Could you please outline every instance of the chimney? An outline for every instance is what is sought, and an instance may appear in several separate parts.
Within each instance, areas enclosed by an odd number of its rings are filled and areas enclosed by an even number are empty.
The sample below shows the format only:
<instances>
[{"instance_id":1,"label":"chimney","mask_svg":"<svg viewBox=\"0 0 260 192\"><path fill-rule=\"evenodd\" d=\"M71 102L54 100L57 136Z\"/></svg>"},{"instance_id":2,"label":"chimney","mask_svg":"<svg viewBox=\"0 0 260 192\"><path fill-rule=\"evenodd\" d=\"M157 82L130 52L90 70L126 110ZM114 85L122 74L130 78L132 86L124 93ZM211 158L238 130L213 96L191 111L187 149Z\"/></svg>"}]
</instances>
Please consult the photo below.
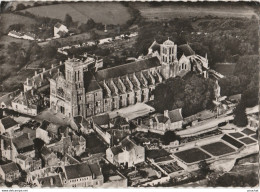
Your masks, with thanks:
<instances>
[{"instance_id":1,"label":"chimney","mask_svg":"<svg viewBox=\"0 0 260 192\"><path fill-rule=\"evenodd\" d=\"M35 76L37 76L37 71L35 71Z\"/></svg>"},{"instance_id":2,"label":"chimney","mask_svg":"<svg viewBox=\"0 0 260 192\"><path fill-rule=\"evenodd\" d=\"M51 68L54 68L54 64L53 65L52 63Z\"/></svg>"},{"instance_id":3,"label":"chimney","mask_svg":"<svg viewBox=\"0 0 260 192\"><path fill-rule=\"evenodd\" d=\"M169 118L169 114L168 110L164 110L164 116Z\"/></svg>"}]
</instances>

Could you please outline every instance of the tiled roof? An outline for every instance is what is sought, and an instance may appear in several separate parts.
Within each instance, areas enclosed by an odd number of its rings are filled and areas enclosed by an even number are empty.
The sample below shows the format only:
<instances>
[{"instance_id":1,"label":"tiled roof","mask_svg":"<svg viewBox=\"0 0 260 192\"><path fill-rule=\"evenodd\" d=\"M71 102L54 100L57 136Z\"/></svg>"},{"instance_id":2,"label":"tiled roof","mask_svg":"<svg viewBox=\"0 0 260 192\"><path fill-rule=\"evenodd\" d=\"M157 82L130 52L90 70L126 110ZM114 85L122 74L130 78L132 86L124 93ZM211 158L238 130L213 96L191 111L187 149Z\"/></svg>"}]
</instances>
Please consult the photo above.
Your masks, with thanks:
<instances>
[{"instance_id":1,"label":"tiled roof","mask_svg":"<svg viewBox=\"0 0 260 192\"><path fill-rule=\"evenodd\" d=\"M5 174L17 171L19 171L18 166L17 167L16 163L12 162L7 164L1 165L1 167L2 169Z\"/></svg>"},{"instance_id":2,"label":"tiled roof","mask_svg":"<svg viewBox=\"0 0 260 192\"><path fill-rule=\"evenodd\" d=\"M67 179L74 179L84 177L92 176L92 173L90 168L88 164L86 163L79 163L81 164L77 164L65 166L65 173L67 177Z\"/></svg>"},{"instance_id":3,"label":"tiled roof","mask_svg":"<svg viewBox=\"0 0 260 192\"><path fill-rule=\"evenodd\" d=\"M24 134L18 137L12 139L14 140L12 140L18 152L22 152L22 153L30 151L34 149L34 143L32 139L29 139L28 135L29 134L25 133Z\"/></svg>"},{"instance_id":4,"label":"tiled roof","mask_svg":"<svg viewBox=\"0 0 260 192\"><path fill-rule=\"evenodd\" d=\"M104 125L108 125L109 123L109 116L106 112L106 114L95 116L92 117L94 123L100 126Z\"/></svg>"},{"instance_id":5,"label":"tiled roof","mask_svg":"<svg viewBox=\"0 0 260 192\"><path fill-rule=\"evenodd\" d=\"M169 111L169 117L172 123L175 122L182 121L183 119L181 112L181 110L179 109L174 109L176 110Z\"/></svg>"},{"instance_id":6,"label":"tiled roof","mask_svg":"<svg viewBox=\"0 0 260 192\"><path fill-rule=\"evenodd\" d=\"M155 67L156 67L160 66L160 62L157 57L153 57L145 60L142 60L125 64L110 68L102 70L99 71L95 73L96 80L98 81L102 81L106 79L110 79L112 78L119 77L136 72L137 72Z\"/></svg>"},{"instance_id":7,"label":"tiled roof","mask_svg":"<svg viewBox=\"0 0 260 192\"><path fill-rule=\"evenodd\" d=\"M159 115L155 116L157 117L159 123L166 123L167 122L169 118L168 118L163 115Z\"/></svg>"},{"instance_id":8,"label":"tiled roof","mask_svg":"<svg viewBox=\"0 0 260 192\"><path fill-rule=\"evenodd\" d=\"M18 125L18 124L15 120L8 116L9 117L4 117L6 118L1 119L2 124L4 127L4 129L8 129L16 125Z\"/></svg>"},{"instance_id":9,"label":"tiled roof","mask_svg":"<svg viewBox=\"0 0 260 192\"><path fill-rule=\"evenodd\" d=\"M195 53L192 49L189 44L182 44L184 45L179 45L177 51L177 53L178 51L180 55L184 54L186 56L190 56L195 54Z\"/></svg>"},{"instance_id":10,"label":"tiled roof","mask_svg":"<svg viewBox=\"0 0 260 192\"><path fill-rule=\"evenodd\" d=\"M88 72L84 72L84 82L85 92L89 92L101 89L101 88L92 74L93 73L86 71Z\"/></svg>"}]
</instances>

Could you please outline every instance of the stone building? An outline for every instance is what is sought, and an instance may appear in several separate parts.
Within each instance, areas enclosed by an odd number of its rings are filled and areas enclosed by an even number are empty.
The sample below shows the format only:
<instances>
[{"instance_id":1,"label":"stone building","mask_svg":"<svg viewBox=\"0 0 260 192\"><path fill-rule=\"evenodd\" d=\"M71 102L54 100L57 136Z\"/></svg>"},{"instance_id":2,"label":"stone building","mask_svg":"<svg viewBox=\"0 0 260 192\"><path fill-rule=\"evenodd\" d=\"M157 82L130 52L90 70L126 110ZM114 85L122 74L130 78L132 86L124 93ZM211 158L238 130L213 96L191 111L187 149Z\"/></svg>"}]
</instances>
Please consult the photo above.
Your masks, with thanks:
<instances>
[{"instance_id":1,"label":"stone building","mask_svg":"<svg viewBox=\"0 0 260 192\"><path fill-rule=\"evenodd\" d=\"M185 51L183 51L182 57L178 57L177 46L174 42L168 40L161 44L154 42L152 48L150 46L148 55L133 62L93 72L93 66L95 66L95 60L88 56L86 60L74 59L76 58L68 59L65 63L65 69L64 73L60 72L50 80L50 107L55 111L63 114L68 117L82 116L87 117L102 113L108 112L142 102L147 102L154 99L152 92L158 84L163 82L166 79L180 75L181 76L185 75L188 71L196 70L207 77L208 62L207 59L197 55L190 50L186 51L189 56L185 56ZM154 46L159 46L159 51L153 49Z\"/></svg>"}]
</instances>

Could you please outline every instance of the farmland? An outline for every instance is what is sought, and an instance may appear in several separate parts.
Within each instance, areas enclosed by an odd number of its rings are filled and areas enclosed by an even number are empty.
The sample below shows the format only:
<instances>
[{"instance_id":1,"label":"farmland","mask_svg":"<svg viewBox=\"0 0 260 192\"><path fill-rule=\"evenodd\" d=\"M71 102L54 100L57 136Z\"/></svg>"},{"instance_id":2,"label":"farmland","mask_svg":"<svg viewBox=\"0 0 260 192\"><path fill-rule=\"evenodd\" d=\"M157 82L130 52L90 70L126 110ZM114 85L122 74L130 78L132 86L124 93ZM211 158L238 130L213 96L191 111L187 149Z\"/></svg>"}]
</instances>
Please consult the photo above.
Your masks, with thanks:
<instances>
[{"instance_id":1,"label":"farmland","mask_svg":"<svg viewBox=\"0 0 260 192\"><path fill-rule=\"evenodd\" d=\"M225 144L221 142L214 142L216 143L212 143L207 145L202 146L201 148L205 150L209 153L215 156L219 156L230 153L235 151L234 149Z\"/></svg>"},{"instance_id":2,"label":"farmland","mask_svg":"<svg viewBox=\"0 0 260 192\"><path fill-rule=\"evenodd\" d=\"M11 13L4 13L6 14L1 14L0 17L0 32L7 33L7 29L8 29L10 25L15 24L23 24L26 26L24 27L31 25L31 24L35 24L37 22L34 19L27 17Z\"/></svg>"},{"instance_id":3,"label":"farmland","mask_svg":"<svg viewBox=\"0 0 260 192\"><path fill-rule=\"evenodd\" d=\"M42 6L29 8L22 11L23 12L27 11L37 16L44 16L48 15L48 17L57 19L64 20L66 14L70 15L74 21L81 23L86 23L89 18L92 18L96 23L100 22L104 24L124 24L128 20L129 20L131 16L126 7L119 3L111 2L102 3L98 2L82 2L80 3L71 3L52 5ZM56 11L61 10L63 11Z\"/></svg>"},{"instance_id":4,"label":"farmland","mask_svg":"<svg viewBox=\"0 0 260 192\"><path fill-rule=\"evenodd\" d=\"M152 6L147 3L143 3L139 2L141 3L135 3L135 8L138 9L143 17L151 21L170 20L175 18L192 17L204 17L209 15L221 17L246 17L251 19L252 15L256 15L253 10L248 6L240 6L230 5L228 6L223 4L199 5L191 4L193 3L187 4L188 3L182 4L176 4L170 3L160 6Z\"/></svg>"}]
</instances>

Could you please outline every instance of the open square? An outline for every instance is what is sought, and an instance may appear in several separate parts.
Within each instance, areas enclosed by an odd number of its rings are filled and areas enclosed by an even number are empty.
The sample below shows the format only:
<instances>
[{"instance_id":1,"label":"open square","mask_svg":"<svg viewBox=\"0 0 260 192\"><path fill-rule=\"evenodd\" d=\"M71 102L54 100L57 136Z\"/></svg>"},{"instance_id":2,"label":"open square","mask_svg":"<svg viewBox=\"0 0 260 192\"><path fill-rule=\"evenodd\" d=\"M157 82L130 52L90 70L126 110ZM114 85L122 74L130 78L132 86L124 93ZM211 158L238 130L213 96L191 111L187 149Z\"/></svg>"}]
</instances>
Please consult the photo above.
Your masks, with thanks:
<instances>
[{"instance_id":1,"label":"open square","mask_svg":"<svg viewBox=\"0 0 260 192\"><path fill-rule=\"evenodd\" d=\"M235 150L222 142L215 142L217 143L213 143L206 145L200 147L205 150L209 153L215 156L219 156L230 153L235 151Z\"/></svg>"},{"instance_id":2,"label":"open square","mask_svg":"<svg viewBox=\"0 0 260 192\"><path fill-rule=\"evenodd\" d=\"M211 157L211 156L207 154L198 148L192 148L187 150L179 152L178 152L174 154L176 156L187 163L192 163L203 160L208 159Z\"/></svg>"}]
</instances>

